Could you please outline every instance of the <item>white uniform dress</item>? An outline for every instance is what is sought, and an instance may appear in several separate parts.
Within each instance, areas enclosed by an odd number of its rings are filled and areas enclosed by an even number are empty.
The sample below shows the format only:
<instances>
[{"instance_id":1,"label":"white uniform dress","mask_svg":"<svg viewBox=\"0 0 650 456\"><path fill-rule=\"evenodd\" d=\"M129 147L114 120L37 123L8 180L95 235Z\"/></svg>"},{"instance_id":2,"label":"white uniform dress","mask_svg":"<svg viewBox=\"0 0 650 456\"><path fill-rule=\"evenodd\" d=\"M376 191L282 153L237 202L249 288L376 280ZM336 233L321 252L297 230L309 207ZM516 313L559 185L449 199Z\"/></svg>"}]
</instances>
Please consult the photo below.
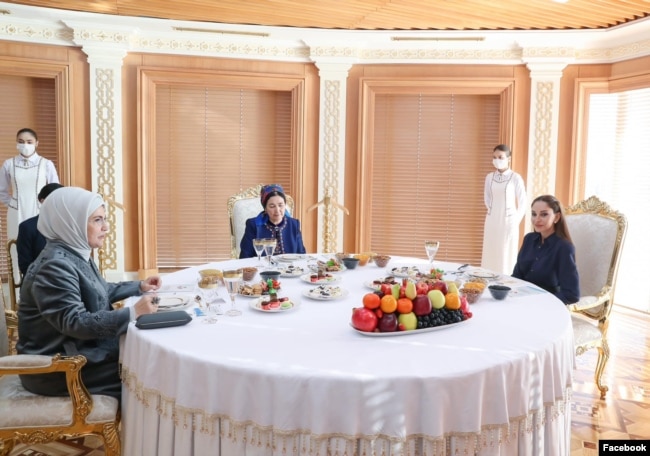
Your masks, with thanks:
<instances>
[{"instance_id":1,"label":"white uniform dress","mask_svg":"<svg viewBox=\"0 0 650 456\"><path fill-rule=\"evenodd\" d=\"M512 274L517 257L519 240L519 226L528 206L524 182L521 176L509 169L501 173L497 171L488 174L485 181L484 192L484 198L487 211L484 227L483 249L481 267L500 274Z\"/></svg>"},{"instance_id":2,"label":"white uniform dress","mask_svg":"<svg viewBox=\"0 0 650 456\"><path fill-rule=\"evenodd\" d=\"M8 207L7 214L7 239L17 239L18 226L21 222L38 214L40 209L40 204L38 200L38 194L43 186L50 183L59 183L59 179L53 162L34 153L28 159L20 155L5 161L0 172L0 201ZM17 258L13 258L14 272L15 277L19 277Z\"/></svg>"}]
</instances>

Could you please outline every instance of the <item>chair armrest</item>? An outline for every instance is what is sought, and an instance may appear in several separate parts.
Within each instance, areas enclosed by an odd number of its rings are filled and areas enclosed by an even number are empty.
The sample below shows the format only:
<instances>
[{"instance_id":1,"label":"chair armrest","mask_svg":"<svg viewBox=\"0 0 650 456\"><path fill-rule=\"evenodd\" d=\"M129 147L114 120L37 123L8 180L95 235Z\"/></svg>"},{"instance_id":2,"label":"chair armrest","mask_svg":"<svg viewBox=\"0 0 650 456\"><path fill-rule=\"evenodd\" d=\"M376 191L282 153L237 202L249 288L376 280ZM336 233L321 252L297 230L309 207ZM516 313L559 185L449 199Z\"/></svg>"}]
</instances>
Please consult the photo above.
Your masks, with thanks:
<instances>
[{"instance_id":1,"label":"chair armrest","mask_svg":"<svg viewBox=\"0 0 650 456\"><path fill-rule=\"evenodd\" d=\"M604 305L607 301L611 299L611 286L605 285L599 292L596 296L587 296L581 297L579 301L575 303L567 305L568 309L573 312L578 312L589 309Z\"/></svg>"},{"instance_id":2,"label":"chair armrest","mask_svg":"<svg viewBox=\"0 0 650 456\"><path fill-rule=\"evenodd\" d=\"M17 312L13 310L7 309L5 309L5 317L7 328L17 328L18 324L18 319Z\"/></svg>"},{"instance_id":3,"label":"chair armrest","mask_svg":"<svg viewBox=\"0 0 650 456\"><path fill-rule=\"evenodd\" d=\"M72 403L73 415L72 419L74 424L83 422L92 410L93 400L87 389L81 380L80 373L81 369L86 363L86 358L81 355L67 357L58 354L52 357L40 355L16 355L0 357L0 376L7 375L27 375L60 372L65 373L67 386Z\"/></svg>"}]
</instances>

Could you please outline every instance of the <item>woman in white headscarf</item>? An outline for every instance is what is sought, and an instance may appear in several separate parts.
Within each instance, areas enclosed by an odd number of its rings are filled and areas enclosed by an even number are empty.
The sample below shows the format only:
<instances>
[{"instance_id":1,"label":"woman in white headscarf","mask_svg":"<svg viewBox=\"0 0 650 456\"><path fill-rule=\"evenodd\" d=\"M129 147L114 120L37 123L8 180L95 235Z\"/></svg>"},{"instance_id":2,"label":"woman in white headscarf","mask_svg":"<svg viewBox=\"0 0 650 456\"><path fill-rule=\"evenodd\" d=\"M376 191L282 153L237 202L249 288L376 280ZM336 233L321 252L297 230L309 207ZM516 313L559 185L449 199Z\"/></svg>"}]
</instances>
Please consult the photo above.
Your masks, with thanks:
<instances>
[{"instance_id":1,"label":"woman in white headscarf","mask_svg":"<svg viewBox=\"0 0 650 456\"><path fill-rule=\"evenodd\" d=\"M105 204L100 195L75 187L64 187L51 194L44 202L39 215L38 229L47 239L46 247L28 270L23 280L19 310L19 338L16 346L18 353L50 356L60 353L66 355L84 355L88 361L81 371L81 378L91 393L109 395L119 399L121 395L121 383L118 366L119 348L118 337L127 331L129 322L141 315L155 312L157 307L151 294L143 296L134 306L114 310L111 304L123 299L158 289L162 283L160 277L153 276L143 281L108 283L103 279L91 256L92 249L101 247L108 231ZM67 395L65 375L21 376L23 387L35 393L46 395Z\"/></svg>"}]
</instances>

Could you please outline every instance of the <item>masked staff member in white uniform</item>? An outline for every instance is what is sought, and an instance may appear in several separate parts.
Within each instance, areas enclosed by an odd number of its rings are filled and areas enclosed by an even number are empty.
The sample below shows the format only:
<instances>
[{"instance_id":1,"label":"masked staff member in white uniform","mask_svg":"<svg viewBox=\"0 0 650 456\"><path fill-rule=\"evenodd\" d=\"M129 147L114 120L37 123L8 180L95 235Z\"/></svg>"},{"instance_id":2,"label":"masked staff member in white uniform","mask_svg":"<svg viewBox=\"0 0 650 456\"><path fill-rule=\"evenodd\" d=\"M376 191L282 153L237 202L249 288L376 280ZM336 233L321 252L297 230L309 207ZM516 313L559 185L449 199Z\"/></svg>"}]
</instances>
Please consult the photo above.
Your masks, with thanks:
<instances>
[{"instance_id":1,"label":"masked staff member in white uniform","mask_svg":"<svg viewBox=\"0 0 650 456\"><path fill-rule=\"evenodd\" d=\"M27 128L20 129L16 136L18 155L4 162L0 176L0 201L8 207L7 218L7 239L16 239L18 231L18 226L21 222L38 214L40 206L38 194L42 187L50 183L59 183L59 179L53 162L40 156L36 151L38 144L37 134L34 130Z\"/></svg>"},{"instance_id":2,"label":"masked staff member in white uniform","mask_svg":"<svg viewBox=\"0 0 650 456\"><path fill-rule=\"evenodd\" d=\"M515 265L518 251L519 227L528 206L527 197L524 182L521 176L510 169L511 151L507 145L500 144L493 149L493 165L497 169L486 176L484 188L484 200L487 210L484 227L484 235L481 267L497 273L510 275Z\"/></svg>"}]
</instances>

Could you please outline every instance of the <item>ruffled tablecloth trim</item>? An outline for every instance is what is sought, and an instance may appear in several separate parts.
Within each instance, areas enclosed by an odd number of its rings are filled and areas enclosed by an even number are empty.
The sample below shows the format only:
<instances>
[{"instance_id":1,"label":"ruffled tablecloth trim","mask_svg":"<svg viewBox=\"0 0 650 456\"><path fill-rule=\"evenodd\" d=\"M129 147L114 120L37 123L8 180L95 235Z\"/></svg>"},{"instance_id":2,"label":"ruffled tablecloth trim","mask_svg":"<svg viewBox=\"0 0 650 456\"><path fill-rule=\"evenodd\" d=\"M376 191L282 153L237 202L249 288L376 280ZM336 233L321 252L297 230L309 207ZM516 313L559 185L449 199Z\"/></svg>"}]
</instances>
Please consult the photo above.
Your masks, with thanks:
<instances>
[{"instance_id":1,"label":"ruffled tablecloth trim","mask_svg":"<svg viewBox=\"0 0 650 456\"><path fill-rule=\"evenodd\" d=\"M212 414L200 409L184 407L177 404L174 398L168 397L153 389L144 388L135 375L123 368L122 373L123 383L146 408L155 407L159 416L172 420L176 427L210 435L219 434L220 438L236 443L266 448L283 455L336 456L383 456L387 455L420 456L471 455L487 449L495 448L514 439L541 429L547 424L570 412L571 386L567 385L561 397L556 398L555 402L545 403L543 409L531 411L528 415L513 418L507 423L482 426L480 432L454 432L435 437L419 434L410 434L404 437L398 437L382 434L367 435L363 434L351 435L342 433L314 434L308 429L283 430L250 421L237 421L224 414Z\"/></svg>"}]
</instances>

